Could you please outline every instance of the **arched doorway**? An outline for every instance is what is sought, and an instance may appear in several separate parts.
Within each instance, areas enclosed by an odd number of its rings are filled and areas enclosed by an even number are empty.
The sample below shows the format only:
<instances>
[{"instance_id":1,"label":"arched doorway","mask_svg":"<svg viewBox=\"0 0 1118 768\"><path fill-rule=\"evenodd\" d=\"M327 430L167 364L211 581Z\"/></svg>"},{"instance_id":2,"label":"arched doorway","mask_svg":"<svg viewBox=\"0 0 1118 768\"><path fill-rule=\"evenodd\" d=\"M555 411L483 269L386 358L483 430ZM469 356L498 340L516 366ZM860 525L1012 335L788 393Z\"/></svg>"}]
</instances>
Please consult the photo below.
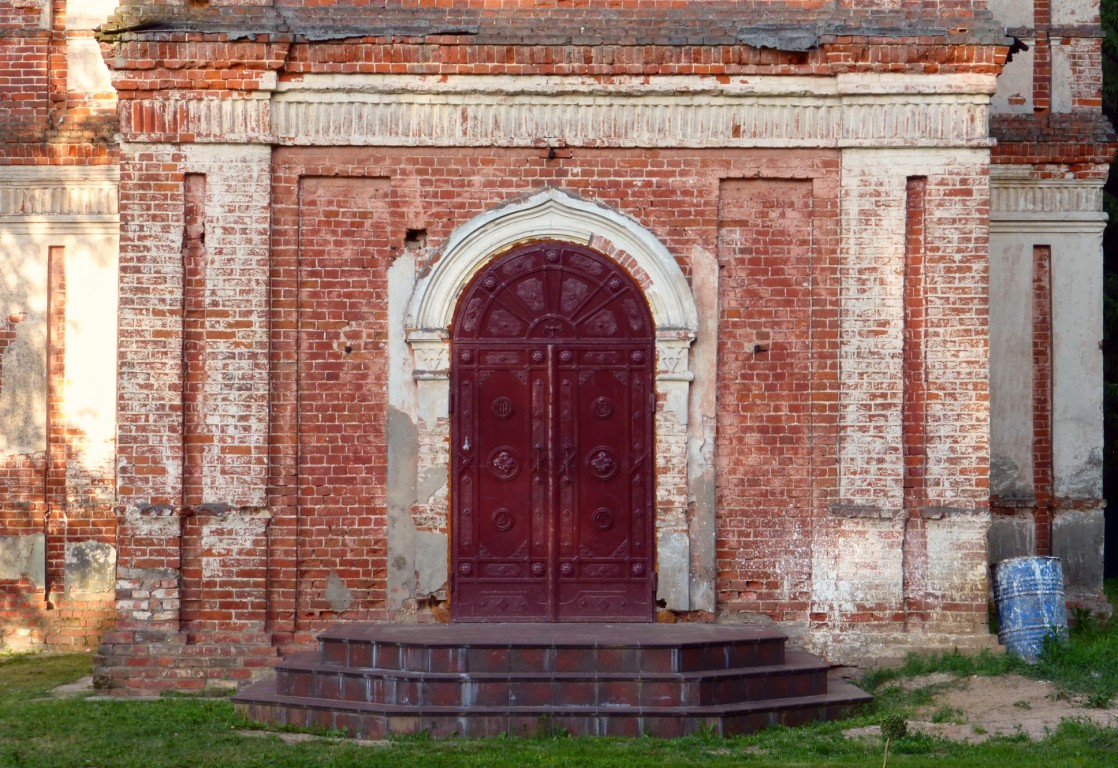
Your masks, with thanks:
<instances>
[{"instance_id":1,"label":"arched doorway","mask_svg":"<svg viewBox=\"0 0 1118 768\"><path fill-rule=\"evenodd\" d=\"M539 242L518 247L498 258L477 274L461 296L454 321L451 346L452 468L452 617L457 621L651 621L655 598L653 379L656 335L648 306L638 286L621 267L596 251L569 243Z\"/></svg>"}]
</instances>

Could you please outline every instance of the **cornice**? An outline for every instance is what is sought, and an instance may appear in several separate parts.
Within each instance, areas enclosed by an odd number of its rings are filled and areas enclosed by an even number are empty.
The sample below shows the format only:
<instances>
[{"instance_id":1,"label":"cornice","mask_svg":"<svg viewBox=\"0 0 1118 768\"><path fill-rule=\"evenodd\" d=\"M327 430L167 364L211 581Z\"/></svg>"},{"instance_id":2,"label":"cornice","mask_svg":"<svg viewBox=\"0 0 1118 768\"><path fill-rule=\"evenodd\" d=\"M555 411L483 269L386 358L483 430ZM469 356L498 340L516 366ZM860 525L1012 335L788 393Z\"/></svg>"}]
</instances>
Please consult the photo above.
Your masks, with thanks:
<instances>
[{"instance_id":1,"label":"cornice","mask_svg":"<svg viewBox=\"0 0 1118 768\"><path fill-rule=\"evenodd\" d=\"M736 147L986 147L990 144L987 131L988 103L994 79L983 76L877 76L833 78L775 77L744 78L724 85L711 78L674 77L640 81L621 79L605 82L583 78L484 77L436 79L417 76L347 78L326 76L279 84L275 91L258 91L250 98L143 99L121 102L122 129L127 141L181 141L311 146L332 145L381 146L532 147L536 146L725 148Z\"/></svg>"}]
</instances>

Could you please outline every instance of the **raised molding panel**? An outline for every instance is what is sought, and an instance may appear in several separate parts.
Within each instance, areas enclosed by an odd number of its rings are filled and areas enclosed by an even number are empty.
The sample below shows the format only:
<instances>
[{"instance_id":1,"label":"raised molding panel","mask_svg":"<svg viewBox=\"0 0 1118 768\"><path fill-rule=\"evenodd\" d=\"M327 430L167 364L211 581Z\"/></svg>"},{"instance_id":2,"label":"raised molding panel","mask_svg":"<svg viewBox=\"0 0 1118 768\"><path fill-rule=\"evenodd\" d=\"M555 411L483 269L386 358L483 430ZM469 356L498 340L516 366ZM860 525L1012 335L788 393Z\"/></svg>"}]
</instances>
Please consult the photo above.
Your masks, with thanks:
<instances>
[{"instance_id":1,"label":"raised molding panel","mask_svg":"<svg viewBox=\"0 0 1118 768\"><path fill-rule=\"evenodd\" d=\"M0 220L6 225L14 223L28 224L35 221L118 222L117 195L119 172L116 166L80 168L66 167L10 167L0 169Z\"/></svg>"},{"instance_id":2,"label":"raised molding panel","mask_svg":"<svg viewBox=\"0 0 1118 768\"><path fill-rule=\"evenodd\" d=\"M1102 212L1102 181L1089 179L1038 179L1029 177L1031 166L1003 166L993 165L991 169L991 217L1017 212Z\"/></svg>"},{"instance_id":3,"label":"raised molding panel","mask_svg":"<svg viewBox=\"0 0 1118 768\"><path fill-rule=\"evenodd\" d=\"M1006 166L992 165L991 170L991 231L995 233L1092 233L1100 231L1105 225L1107 217L1103 210L1103 184L1101 180L1068 178L1058 179L1032 179L1030 166L1010 165Z\"/></svg>"},{"instance_id":4,"label":"raised molding panel","mask_svg":"<svg viewBox=\"0 0 1118 768\"><path fill-rule=\"evenodd\" d=\"M670 77L602 83L590 79L493 76L459 77L450 81L403 75L376 77L309 77L248 98L180 100L143 99L122 103L122 125L128 139L137 141L186 134L195 142L260 142L284 145L481 146L523 147L560 144L591 147L789 147L988 146L987 121L992 78L942 77L781 78L765 77L720 84L712 79Z\"/></svg>"}]
</instances>

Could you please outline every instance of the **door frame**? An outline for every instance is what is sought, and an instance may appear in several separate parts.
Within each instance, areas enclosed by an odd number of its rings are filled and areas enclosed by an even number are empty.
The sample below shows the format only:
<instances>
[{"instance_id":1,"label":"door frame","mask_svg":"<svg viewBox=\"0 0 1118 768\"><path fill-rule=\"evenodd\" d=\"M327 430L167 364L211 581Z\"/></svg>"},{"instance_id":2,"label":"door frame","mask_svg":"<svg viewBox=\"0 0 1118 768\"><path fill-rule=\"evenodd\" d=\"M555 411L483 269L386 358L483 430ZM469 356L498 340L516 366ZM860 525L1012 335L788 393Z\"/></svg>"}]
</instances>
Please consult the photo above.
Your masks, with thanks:
<instances>
[{"instance_id":1,"label":"door frame","mask_svg":"<svg viewBox=\"0 0 1118 768\"><path fill-rule=\"evenodd\" d=\"M475 275L459 299L451 334L450 581L452 621L473 621L652 622L655 609L655 544L654 325L642 290L625 268L594 249L576 244L545 240L525 243L495 257ZM513 471L489 466L486 456L496 450ZM501 513L501 524L488 518Z\"/></svg>"},{"instance_id":2,"label":"door frame","mask_svg":"<svg viewBox=\"0 0 1118 768\"><path fill-rule=\"evenodd\" d=\"M696 295L675 258L647 228L617 210L550 188L478 215L461 225L436 251L403 253L389 299L390 318L407 343L389 347L390 416L401 419L398 429L390 420L389 465L388 610L407 611L413 602L445 601L449 562L449 398L450 388L449 333L458 297L471 279L493 256L528 240L558 240L591 247L626 267L645 294L656 330L655 390L658 404L655 416L658 595L671 610L714 611L715 503L713 469L714 368L717 345L717 265L713 257L692 257L690 267ZM691 352L702 318L703 346ZM703 296L701 312L694 295Z\"/></svg>"}]
</instances>

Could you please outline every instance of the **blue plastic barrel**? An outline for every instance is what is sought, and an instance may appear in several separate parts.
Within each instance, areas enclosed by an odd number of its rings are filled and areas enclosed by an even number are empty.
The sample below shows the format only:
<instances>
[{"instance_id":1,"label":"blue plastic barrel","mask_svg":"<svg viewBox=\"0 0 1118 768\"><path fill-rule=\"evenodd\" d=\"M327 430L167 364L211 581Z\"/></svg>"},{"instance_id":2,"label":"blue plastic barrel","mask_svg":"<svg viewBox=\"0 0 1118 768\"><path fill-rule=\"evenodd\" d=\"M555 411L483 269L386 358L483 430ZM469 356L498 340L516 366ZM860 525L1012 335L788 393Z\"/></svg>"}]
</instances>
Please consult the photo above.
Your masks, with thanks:
<instances>
[{"instance_id":1,"label":"blue plastic barrel","mask_svg":"<svg viewBox=\"0 0 1118 768\"><path fill-rule=\"evenodd\" d=\"M994 565L994 593L999 625L999 641L1012 653L1034 663L1042 648L1045 636L1055 633L1065 638L1067 634L1067 620L1061 563L1059 558L1031 556L1013 558L1002 561Z\"/></svg>"}]
</instances>

